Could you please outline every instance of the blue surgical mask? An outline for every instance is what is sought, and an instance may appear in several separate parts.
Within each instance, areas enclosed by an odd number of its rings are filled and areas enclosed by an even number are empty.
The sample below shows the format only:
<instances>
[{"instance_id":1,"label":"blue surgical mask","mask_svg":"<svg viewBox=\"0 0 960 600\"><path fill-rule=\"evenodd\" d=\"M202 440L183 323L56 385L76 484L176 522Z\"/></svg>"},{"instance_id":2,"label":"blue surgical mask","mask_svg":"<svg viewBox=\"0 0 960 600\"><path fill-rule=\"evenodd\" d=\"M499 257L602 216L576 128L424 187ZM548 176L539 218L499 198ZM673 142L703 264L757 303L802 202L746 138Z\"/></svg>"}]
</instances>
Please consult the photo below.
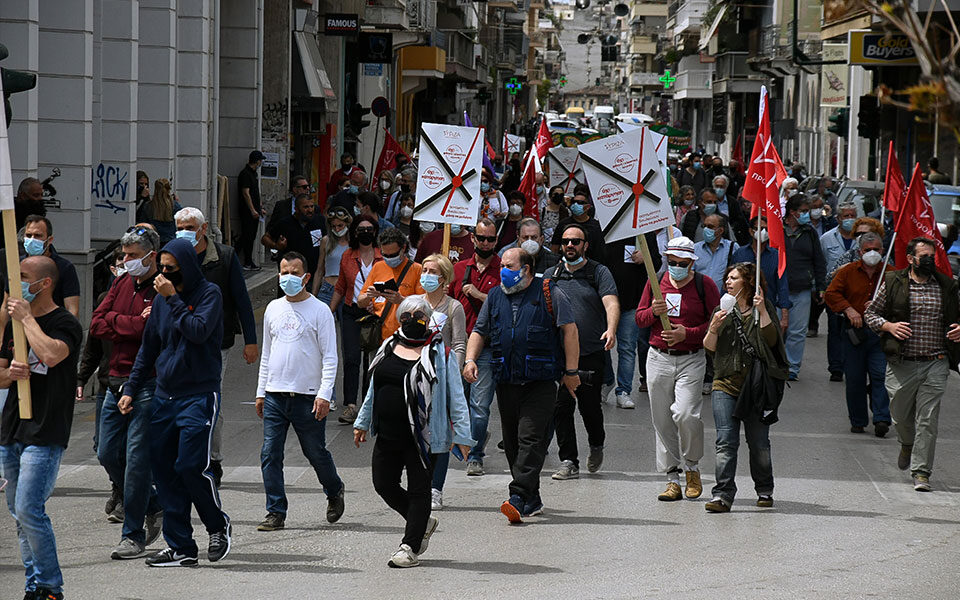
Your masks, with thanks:
<instances>
[{"instance_id":1,"label":"blue surgical mask","mask_svg":"<svg viewBox=\"0 0 960 600\"><path fill-rule=\"evenodd\" d=\"M428 273L422 273L420 279L420 284L423 289L428 292L432 292L438 289L440 286L439 275Z\"/></svg>"},{"instance_id":2,"label":"blue surgical mask","mask_svg":"<svg viewBox=\"0 0 960 600\"><path fill-rule=\"evenodd\" d=\"M26 253L30 256L38 256L44 253L45 247L45 241L39 239L27 237L29 238L24 238L23 245Z\"/></svg>"},{"instance_id":3,"label":"blue surgical mask","mask_svg":"<svg viewBox=\"0 0 960 600\"><path fill-rule=\"evenodd\" d=\"M689 274L689 266L680 267L682 266L669 266L668 269L670 277L675 281L681 281L685 279Z\"/></svg>"},{"instance_id":4,"label":"blue surgical mask","mask_svg":"<svg viewBox=\"0 0 960 600\"><path fill-rule=\"evenodd\" d=\"M350 185L347 189L349 194L357 195L359 193L359 189L358 186L354 185Z\"/></svg>"},{"instance_id":5,"label":"blue surgical mask","mask_svg":"<svg viewBox=\"0 0 960 600\"><path fill-rule=\"evenodd\" d=\"M570 212L576 216L580 216L584 214L585 208L583 204L579 203L573 203L570 207Z\"/></svg>"},{"instance_id":6,"label":"blue surgical mask","mask_svg":"<svg viewBox=\"0 0 960 600\"><path fill-rule=\"evenodd\" d=\"M544 190L544 186L540 185L537 185L535 189L536 189L536 194L539 195L543 194Z\"/></svg>"},{"instance_id":7,"label":"blue surgical mask","mask_svg":"<svg viewBox=\"0 0 960 600\"><path fill-rule=\"evenodd\" d=\"M503 267L500 272L502 284L508 288L512 288L523 280L522 268L518 270L512 270L506 267Z\"/></svg>"},{"instance_id":8,"label":"blue surgical mask","mask_svg":"<svg viewBox=\"0 0 960 600\"><path fill-rule=\"evenodd\" d=\"M708 216L716 213L717 209L717 205L714 203L708 203L704 205L704 214Z\"/></svg>"},{"instance_id":9,"label":"blue surgical mask","mask_svg":"<svg viewBox=\"0 0 960 600\"><path fill-rule=\"evenodd\" d=\"M452 224L451 227L451 235L453 236L457 236L461 234L462 232L462 226L458 224Z\"/></svg>"},{"instance_id":10,"label":"blue surgical mask","mask_svg":"<svg viewBox=\"0 0 960 600\"><path fill-rule=\"evenodd\" d=\"M701 163L698 161L694 161L693 164L694 169L698 169L701 167Z\"/></svg>"},{"instance_id":11,"label":"blue surgical mask","mask_svg":"<svg viewBox=\"0 0 960 600\"><path fill-rule=\"evenodd\" d=\"M199 243L196 232L187 230L179 230L176 234L176 239L187 239L195 248Z\"/></svg>"},{"instance_id":12,"label":"blue surgical mask","mask_svg":"<svg viewBox=\"0 0 960 600\"><path fill-rule=\"evenodd\" d=\"M704 227L703 232L704 240L708 243L713 243L717 238L717 234L716 230L709 228Z\"/></svg>"},{"instance_id":13,"label":"blue surgical mask","mask_svg":"<svg viewBox=\"0 0 960 600\"><path fill-rule=\"evenodd\" d=\"M403 252L391 257L384 256L383 259L386 264L391 268L395 268L400 265L403 260Z\"/></svg>"},{"instance_id":14,"label":"blue surgical mask","mask_svg":"<svg viewBox=\"0 0 960 600\"><path fill-rule=\"evenodd\" d=\"M280 275L279 282L280 287L286 296L295 296L301 292L304 288L303 277L290 274Z\"/></svg>"},{"instance_id":15,"label":"blue surgical mask","mask_svg":"<svg viewBox=\"0 0 960 600\"><path fill-rule=\"evenodd\" d=\"M807 225L811 223L811 217L809 211L800 213L797 219L799 224L803 225Z\"/></svg>"},{"instance_id":16,"label":"blue surgical mask","mask_svg":"<svg viewBox=\"0 0 960 600\"><path fill-rule=\"evenodd\" d=\"M572 266L578 265L582 263L585 259L584 256L580 256L575 260L571 260L564 256L563 258L564 262Z\"/></svg>"},{"instance_id":17,"label":"blue surgical mask","mask_svg":"<svg viewBox=\"0 0 960 600\"><path fill-rule=\"evenodd\" d=\"M481 182L481 183L480 187L481 191L485 193L489 191L491 186L488 182Z\"/></svg>"},{"instance_id":18,"label":"blue surgical mask","mask_svg":"<svg viewBox=\"0 0 960 600\"><path fill-rule=\"evenodd\" d=\"M718 198L722 200L725 196L725 194L726 188L721 187L717 187L713 189L718 197Z\"/></svg>"},{"instance_id":19,"label":"blue surgical mask","mask_svg":"<svg viewBox=\"0 0 960 600\"><path fill-rule=\"evenodd\" d=\"M353 208L353 211L356 216L360 216L362 211L362 209L358 206L355 205Z\"/></svg>"},{"instance_id":20,"label":"blue surgical mask","mask_svg":"<svg viewBox=\"0 0 960 600\"><path fill-rule=\"evenodd\" d=\"M841 226L844 231L852 231L856 219L850 218L846 218L841 221Z\"/></svg>"},{"instance_id":21,"label":"blue surgical mask","mask_svg":"<svg viewBox=\"0 0 960 600\"><path fill-rule=\"evenodd\" d=\"M22 295L23 299L29 303L31 303L36 297L36 293L31 293L29 289L32 284L27 282L21 281Z\"/></svg>"}]
</instances>

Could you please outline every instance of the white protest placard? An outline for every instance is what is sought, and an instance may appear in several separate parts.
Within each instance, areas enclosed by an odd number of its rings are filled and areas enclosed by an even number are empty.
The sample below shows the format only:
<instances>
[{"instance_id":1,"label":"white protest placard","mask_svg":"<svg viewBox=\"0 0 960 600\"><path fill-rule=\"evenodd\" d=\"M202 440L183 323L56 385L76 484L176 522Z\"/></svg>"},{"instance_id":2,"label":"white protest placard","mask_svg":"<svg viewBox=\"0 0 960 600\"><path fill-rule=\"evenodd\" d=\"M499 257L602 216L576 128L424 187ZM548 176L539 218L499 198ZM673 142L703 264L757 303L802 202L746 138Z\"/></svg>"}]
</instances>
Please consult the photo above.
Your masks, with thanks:
<instances>
[{"instance_id":1,"label":"white protest placard","mask_svg":"<svg viewBox=\"0 0 960 600\"><path fill-rule=\"evenodd\" d=\"M5 116L0 110L0 210L15 210L10 156L8 136ZM0 96L2 96L2 82L0 82Z\"/></svg>"},{"instance_id":2,"label":"white protest placard","mask_svg":"<svg viewBox=\"0 0 960 600\"><path fill-rule=\"evenodd\" d=\"M656 152L661 165L667 165L667 158L668 144L667 142L668 136L653 131L649 131L656 147ZM618 121L617 125L621 132L625 132L643 128L645 126L633 123Z\"/></svg>"},{"instance_id":3,"label":"white protest placard","mask_svg":"<svg viewBox=\"0 0 960 600\"><path fill-rule=\"evenodd\" d=\"M548 150L547 158L550 174L550 187L559 186L564 187L564 193L570 193L576 185L585 182L585 177L583 172L582 165L577 148L559 147L553 147Z\"/></svg>"},{"instance_id":4,"label":"white protest placard","mask_svg":"<svg viewBox=\"0 0 960 600\"><path fill-rule=\"evenodd\" d=\"M650 130L643 128L611 136L578 146L589 188L592 195L597 218L603 229L604 239L609 242L636 236L662 228L674 221L663 173L658 162L655 145Z\"/></svg>"},{"instance_id":5,"label":"white protest placard","mask_svg":"<svg viewBox=\"0 0 960 600\"><path fill-rule=\"evenodd\" d=\"M521 152L521 136L505 133L504 136L504 159L509 161L509 155L515 152L517 153Z\"/></svg>"},{"instance_id":6,"label":"white protest placard","mask_svg":"<svg viewBox=\"0 0 960 600\"><path fill-rule=\"evenodd\" d=\"M475 226L480 206L480 185L482 162L482 155L484 151L483 128L424 123L421 127L419 151L418 183L416 191L414 214L418 221L456 224Z\"/></svg>"}]
</instances>

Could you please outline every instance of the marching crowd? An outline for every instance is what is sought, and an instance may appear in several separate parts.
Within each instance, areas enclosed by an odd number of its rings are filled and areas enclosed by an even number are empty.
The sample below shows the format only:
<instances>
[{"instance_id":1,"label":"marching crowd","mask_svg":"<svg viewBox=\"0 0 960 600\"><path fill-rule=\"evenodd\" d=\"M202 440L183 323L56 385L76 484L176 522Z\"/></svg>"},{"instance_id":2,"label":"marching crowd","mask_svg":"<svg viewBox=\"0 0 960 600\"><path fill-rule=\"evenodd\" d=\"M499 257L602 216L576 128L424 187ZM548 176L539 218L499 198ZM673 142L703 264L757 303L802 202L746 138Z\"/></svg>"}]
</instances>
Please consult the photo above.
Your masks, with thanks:
<instances>
[{"instance_id":1,"label":"marching crowd","mask_svg":"<svg viewBox=\"0 0 960 600\"><path fill-rule=\"evenodd\" d=\"M21 300L4 296L0 388L8 388L0 432L0 457L8 507L16 522L26 577L25 598L63 598L52 522L44 513L71 430L74 403L95 373L98 382L95 451L114 488L104 511L123 528L112 559L143 559L153 567L198 565L199 551L190 520L194 508L208 534L207 560L217 562L230 552L233 530L220 499L222 422L231 417L219 394L239 334L245 363L260 363L254 410L263 421L261 463L266 513L258 531L284 529L288 505L283 478L284 444L291 426L327 497L326 520L335 524L344 512L345 485L324 442L328 416L352 428L356 446L372 441L371 474L376 493L406 521L401 544L388 560L391 567L416 567L438 525L450 455L466 462L466 477L483 477L494 397L500 417L502 445L513 477L499 511L513 524L543 512L540 477L550 442L556 438L560 463L553 480L579 478L582 457L574 423L578 412L587 433L585 467L592 474L604 468L604 408L608 395L619 409L634 409L634 386L649 399L658 469L666 484L658 499L667 502L702 496L700 462L704 454L703 397L710 395L716 431L716 475L707 512L729 512L736 497L735 477L741 426L745 431L758 507L774 506L774 483L769 434L785 382L799 380L806 338L816 334L821 312L827 312L829 379L844 383L851 433L863 433L871 422L878 438L896 428L899 469L909 470L916 491L930 491L940 403L948 372L960 362L960 294L955 280L934 269L934 240L916 237L907 245L908 270L882 272L888 225L837 199L827 177L807 193L790 177L781 186L787 269L778 277L778 251L770 247L766 218L751 217L739 165L699 153L690 154L670 171L677 223L645 236L659 284L651 287L638 239L605 242L587 185L549 187L538 174L536 215L524 215L525 197L519 188L519 155L483 171L479 217L474 228L451 226L448 251L443 253L443 226L414 220L417 167L403 162L371 179L348 152L324 189L322 209L309 193L315 182L293 176L290 197L275 204L260 241L277 262L279 295L267 306L258 332L243 273L253 268L257 221L265 216L256 176L264 155L253 151L237 182L244 223L237 249L222 243L201 210L180 207L166 180L157 181L151 197L146 173L138 173L141 221L122 234L111 265L112 279L95 304L86 344L77 315L79 287L75 268L54 251L52 225L35 197L36 179L21 182L15 206L22 237ZM27 363L15 358L11 320L22 324L30 351ZM34 416L20 418L18 385L29 381ZM165 549L147 551L162 533ZM757 385L773 387L758 403Z\"/></svg>"}]
</instances>

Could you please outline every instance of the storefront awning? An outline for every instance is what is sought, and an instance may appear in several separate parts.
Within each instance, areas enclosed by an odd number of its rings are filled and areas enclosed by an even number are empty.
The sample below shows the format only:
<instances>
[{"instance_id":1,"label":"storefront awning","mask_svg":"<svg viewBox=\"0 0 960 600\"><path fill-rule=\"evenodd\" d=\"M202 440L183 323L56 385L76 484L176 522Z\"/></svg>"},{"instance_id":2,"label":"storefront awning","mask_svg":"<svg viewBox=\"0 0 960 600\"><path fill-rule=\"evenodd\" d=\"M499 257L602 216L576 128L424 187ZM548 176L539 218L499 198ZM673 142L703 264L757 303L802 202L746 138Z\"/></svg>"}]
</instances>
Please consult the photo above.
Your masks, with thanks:
<instances>
[{"instance_id":1,"label":"storefront awning","mask_svg":"<svg viewBox=\"0 0 960 600\"><path fill-rule=\"evenodd\" d=\"M701 36L698 46L698 50L702 52L706 49L710 41L715 34L725 14L730 7L730 3L723 4L715 17L706 34Z\"/></svg>"},{"instance_id":2,"label":"storefront awning","mask_svg":"<svg viewBox=\"0 0 960 600\"><path fill-rule=\"evenodd\" d=\"M336 96L326 71L314 36L302 31L294 31L293 33L299 54L307 89L311 97L324 100L327 112L336 112Z\"/></svg>"}]
</instances>

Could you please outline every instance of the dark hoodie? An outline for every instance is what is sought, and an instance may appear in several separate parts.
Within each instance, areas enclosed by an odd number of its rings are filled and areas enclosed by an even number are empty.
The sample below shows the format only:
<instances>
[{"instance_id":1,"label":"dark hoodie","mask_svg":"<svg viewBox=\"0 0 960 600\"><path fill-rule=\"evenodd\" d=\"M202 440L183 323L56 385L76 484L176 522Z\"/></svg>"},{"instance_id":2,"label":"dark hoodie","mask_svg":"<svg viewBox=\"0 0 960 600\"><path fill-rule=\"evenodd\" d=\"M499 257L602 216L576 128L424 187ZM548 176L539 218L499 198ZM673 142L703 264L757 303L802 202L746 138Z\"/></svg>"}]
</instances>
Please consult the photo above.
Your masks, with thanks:
<instances>
[{"instance_id":1,"label":"dark hoodie","mask_svg":"<svg viewBox=\"0 0 960 600\"><path fill-rule=\"evenodd\" d=\"M138 353L128 382L123 393L130 396L149 377L154 366L157 374L156 394L163 397L174 398L220 392L221 354L220 350L223 333L223 302L219 288L205 279L201 271L198 257L192 245L185 239L175 239L164 246L160 254L169 253L175 257L183 274L183 290L167 298L157 294L144 331L142 345Z\"/></svg>"}]
</instances>

